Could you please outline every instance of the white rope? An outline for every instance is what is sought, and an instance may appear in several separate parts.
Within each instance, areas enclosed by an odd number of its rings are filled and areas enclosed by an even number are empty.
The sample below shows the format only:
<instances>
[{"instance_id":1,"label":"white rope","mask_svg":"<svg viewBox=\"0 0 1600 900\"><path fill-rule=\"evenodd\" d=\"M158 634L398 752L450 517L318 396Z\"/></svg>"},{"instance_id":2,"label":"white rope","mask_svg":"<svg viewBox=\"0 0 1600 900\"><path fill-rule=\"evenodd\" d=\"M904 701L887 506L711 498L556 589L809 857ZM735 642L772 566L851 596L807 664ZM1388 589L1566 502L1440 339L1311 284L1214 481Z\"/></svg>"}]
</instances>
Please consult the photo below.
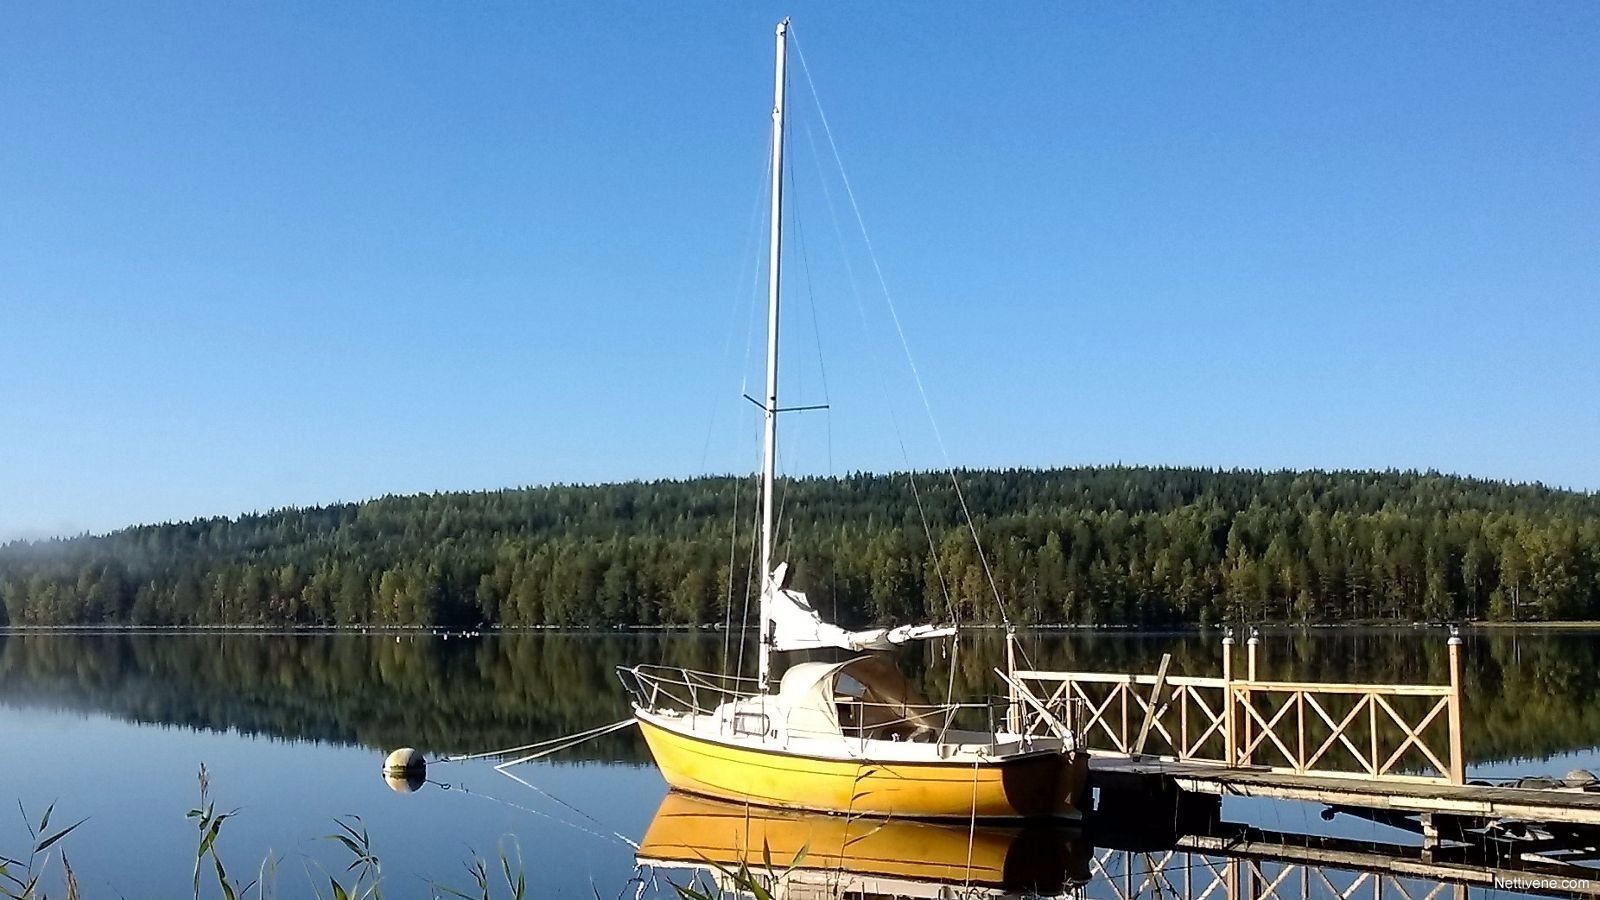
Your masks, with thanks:
<instances>
[{"instance_id":1,"label":"white rope","mask_svg":"<svg viewBox=\"0 0 1600 900\"><path fill-rule=\"evenodd\" d=\"M636 719L629 718L570 735L507 749L441 758L436 764L496 757L536 748L543 748L534 753L498 764L493 768L498 772L606 830L609 834L594 831L541 811L490 795L473 792L464 785L454 786L434 781L442 787L486 799L566 825L579 831L604 839L617 839L637 851L639 845L578 808L509 771L510 767L533 761L636 724Z\"/></svg>"},{"instance_id":2,"label":"white rope","mask_svg":"<svg viewBox=\"0 0 1600 900\"><path fill-rule=\"evenodd\" d=\"M554 796L528 781L508 771L502 766L497 766L496 770L507 777L578 814L593 823L603 828L607 827L598 820L574 806ZM625 843L636 851L640 849L639 844L612 829L610 835ZM587 831L571 823L565 823L582 831ZM594 832L589 833L604 837Z\"/></svg>"},{"instance_id":3,"label":"white rope","mask_svg":"<svg viewBox=\"0 0 1600 900\"><path fill-rule=\"evenodd\" d=\"M504 769L510 766L518 766L565 750L569 750L578 745L626 728L637 721L630 715L629 717L602 727L576 734L565 742L516 759L508 760L495 766L496 769Z\"/></svg>"},{"instance_id":4,"label":"white rope","mask_svg":"<svg viewBox=\"0 0 1600 900\"><path fill-rule=\"evenodd\" d=\"M568 735L560 736L520 746L476 753L442 757L430 763L441 764L507 756L525 751L536 750L558 744L563 745L552 750L536 753L520 761L532 760L561 749L566 749L594 738L619 730L623 727L636 723L631 717L617 722Z\"/></svg>"},{"instance_id":5,"label":"white rope","mask_svg":"<svg viewBox=\"0 0 1600 900\"><path fill-rule=\"evenodd\" d=\"M443 789L486 800L554 822L584 834L604 840L618 840L637 851L640 847L636 843L617 832L609 829L605 832L592 830L562 818L534 808L487 794L474 791L464 785L451 785L440 782L433 782ZM558 803L562 802L519 778L512 777L516 780L528 785ZM603 828L607 827L601 823L595 822ZM594 822L592 817L584 816Z\"/></svg>"}]
</instances>

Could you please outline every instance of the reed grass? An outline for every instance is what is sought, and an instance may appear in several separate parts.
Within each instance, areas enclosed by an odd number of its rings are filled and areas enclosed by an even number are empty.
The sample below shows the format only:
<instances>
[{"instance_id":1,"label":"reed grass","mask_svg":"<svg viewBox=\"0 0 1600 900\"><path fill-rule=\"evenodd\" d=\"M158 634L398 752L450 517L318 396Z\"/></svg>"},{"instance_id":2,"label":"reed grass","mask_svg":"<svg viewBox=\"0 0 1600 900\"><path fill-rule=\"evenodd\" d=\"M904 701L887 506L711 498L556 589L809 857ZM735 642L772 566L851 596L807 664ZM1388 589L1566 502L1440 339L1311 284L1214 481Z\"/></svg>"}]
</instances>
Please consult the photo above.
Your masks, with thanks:
<instances>
[{"instance_id":1,"label":"reed grass","mask_svg":"<svg viewBox=\"0 0 1600 900\"><path fill-rule=\"evenodd\" d=\"M198 804L185 814L197 831L191 878L193 900L218 896L226 900L265 900L277 896L277 871L280 858L268 851L248 882L233 876L224 862L221 847L226 824L240 815L238 807L219 812L207 768L202 764L197 772ZM29 837L28 854L14 858L0 853L0 900L82 900L81 888L65 851L64 840L88 820L88 816L52 832L55 804L51 804L35 823L20 802L19 807ZM323 837L343 847L349 860L342 872L332 874L313 860L306 870L311 894L320 900L383 900L386 875L367 828L358 815L335 817L336 831ZM461 887L425 880L430 900L527 900L531 895L524 857L516 839L508 837L499 843L495 857L488 860L474 852L463 865L471 884ZM802 861L805 848L781 872L774 866L770 847L762 846L762 868L754 871L746 860L734 868L715 866L722 878L707 884L699 874L687 886L668 882L680 900L718 900L729 896L775 900L774 888Z\"/></svg>"},{"instance_id":2,"label":"reed grass","mask_svg":"<svg viewBox=\"0 0 1600 900\"><path fill-rule=\"evenodd\" d=\"M53 802L47 808L35 826L20 801L18 807L29 836L30 850L25 859L0 855L0 896L12 900L46 900L48 895L42 885L49 871L52 857L56 850L60 851L63 892L67 900L76 900L80 895L78 883L64 849L58 846L65 837L87 821L87 817L54 832L49 830L54 808Z\"/></svg>"},{"instance_id":3,"label":"reed grass","mask_svg":"<svg viewBox=\"0 0 1600 900\"><path fill-rule=\"evenodd\" d=\"M185 814L196 828L196 845L191 874L191 890L194 900L216 896L229 900L266 900L276 896L278 858L269 852L248 882L229 874L220 849L226 823L241 814L238 808L219 811L206 767L202 763L197 774L199 803ZM15 857L0 853L0 900L82 900L80 885L61 842L86 821L86 817L58 830L50 831L56 805L49 805L36 823L19 802L19 808L29 837L28 854ZM333 819L338 830L323 839L341 844L350 860L341 873L331 874L314 862L318 872L307 871L311 893L320 900L383 900L384 869L361 817L347 814ZM513 840L500 842L497 867L475 853L465 865L473 884L465 889L430 881L426 885L431 899L462 898L469 900L528 900L528 878L520 847ZM491 867L497 868L500 879L491 877Z\"/></svg>"}]
</instances>

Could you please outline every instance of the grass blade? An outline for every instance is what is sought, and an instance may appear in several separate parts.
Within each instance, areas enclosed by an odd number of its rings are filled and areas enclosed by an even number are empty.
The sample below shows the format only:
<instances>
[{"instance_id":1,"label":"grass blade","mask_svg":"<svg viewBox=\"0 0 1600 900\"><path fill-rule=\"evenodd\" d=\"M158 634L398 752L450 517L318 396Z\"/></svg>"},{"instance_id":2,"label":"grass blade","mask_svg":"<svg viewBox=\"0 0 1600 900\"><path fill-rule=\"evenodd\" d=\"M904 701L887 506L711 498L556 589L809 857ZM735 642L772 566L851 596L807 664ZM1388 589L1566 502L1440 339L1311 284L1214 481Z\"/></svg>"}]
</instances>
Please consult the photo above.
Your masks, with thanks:
<instances>
[{"instance_id":1,"label":"grass blade","mask_svg":"<svg viewBox=\"0 0 1600 900\"><path fill-rule=\"evenodd\" d=\"M236 894L226 875L224 868L219 856L213 853L212 857L219 886L226 900L237 900Z\"/></svg>"},{"instance_id":2,"label":"grass blade","mask_svg":"<svg viewBox=\"0 0 1600 900\"><path fill-rule=\"evenodd\" d=\"M63 838L68 834L87 821L87 816L72 825L53 834L39 842L34 849L35 854L41 853L48 848ZM44 819L44 823L47 824L49 816L48 811Z\"/></svg>"}]
</instances>

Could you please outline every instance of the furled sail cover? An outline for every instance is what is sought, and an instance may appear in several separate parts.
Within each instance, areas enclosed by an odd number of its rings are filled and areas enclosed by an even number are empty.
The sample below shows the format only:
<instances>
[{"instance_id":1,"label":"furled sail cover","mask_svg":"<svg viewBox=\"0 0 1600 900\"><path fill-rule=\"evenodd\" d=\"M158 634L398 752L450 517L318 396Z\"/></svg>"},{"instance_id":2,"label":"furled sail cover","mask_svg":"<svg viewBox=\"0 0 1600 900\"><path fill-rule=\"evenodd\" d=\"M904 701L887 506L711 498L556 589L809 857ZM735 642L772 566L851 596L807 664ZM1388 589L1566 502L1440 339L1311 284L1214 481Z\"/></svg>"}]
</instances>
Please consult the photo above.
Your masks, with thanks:
<instances>
[{"instance_id":1,"label":"furled sail cover","mask_svg":"<svg viewBox=\"0 0 1600 900\"><path fill-rule=\"evenodd\" d=\"M773 649L783 651L835 647L856 651L884 650L908 641L952 635L956 630L954 626L912 625L856 631L850 631L822 619L819 613L810 606L803 593L777 587L770 596L768 606L773 626ZM781 579L773 579L780 585Z\"/></svg>"}]
</instances>

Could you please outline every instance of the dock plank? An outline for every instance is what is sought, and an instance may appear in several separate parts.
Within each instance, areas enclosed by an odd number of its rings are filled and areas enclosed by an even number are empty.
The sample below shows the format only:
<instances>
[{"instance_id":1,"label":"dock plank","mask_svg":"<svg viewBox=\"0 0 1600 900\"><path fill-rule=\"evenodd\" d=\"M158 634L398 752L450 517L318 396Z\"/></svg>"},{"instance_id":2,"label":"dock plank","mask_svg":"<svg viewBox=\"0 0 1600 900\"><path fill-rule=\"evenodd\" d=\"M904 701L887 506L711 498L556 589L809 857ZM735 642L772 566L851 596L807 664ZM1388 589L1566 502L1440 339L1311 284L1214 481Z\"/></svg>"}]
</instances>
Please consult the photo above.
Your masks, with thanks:
<instances>
[{"instance_id":1,"label":"dock plank","mask_svg":"<svg viewBox=\"0 0 1600 900\"><path fill-rule=\"evenodd\" d=\"M1136 788L1140 782L1167 782L1186 792L1227 796L1243 796L1312 802L1326 805L1491 818L1509 818L1532 822L1554 822L1600 825L1600 793L1567 790L1445 784L1354 778L1300 775L1201 763L1103 756L1093 756L1090 763L1091 785L1121 789Z\"/></svg>"}]
</instances>

